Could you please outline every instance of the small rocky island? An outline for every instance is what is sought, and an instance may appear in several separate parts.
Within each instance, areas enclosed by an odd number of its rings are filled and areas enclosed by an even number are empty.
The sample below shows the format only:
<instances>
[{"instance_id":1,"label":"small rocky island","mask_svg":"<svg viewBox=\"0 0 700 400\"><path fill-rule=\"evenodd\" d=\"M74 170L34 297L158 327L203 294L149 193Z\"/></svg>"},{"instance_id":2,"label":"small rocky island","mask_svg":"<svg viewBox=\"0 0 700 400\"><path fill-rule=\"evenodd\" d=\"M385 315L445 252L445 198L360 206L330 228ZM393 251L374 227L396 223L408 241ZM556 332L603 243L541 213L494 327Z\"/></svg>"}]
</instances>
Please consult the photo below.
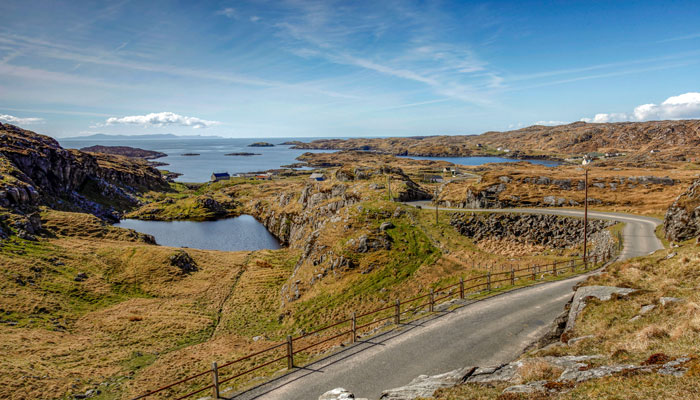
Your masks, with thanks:
<instances>
[{"instance_id":1,"label":"small rocky island","mask_svg":"<svg viewBox=\"0 0 700 400\"><path fill-rule=\"evenodd\" d=\"M223 154L226 156L251 156L262 155L259 153L241 152L235 152L231 153Z\"/></svg>"},{"instance_id":2,"label":"small rocky island","mask_svg":"<svg viewBox=\"0 0 700 400\"><path fill-rule=\"evenodd\" d=\"M266 142L256 142L249 145L247 146L250 147L274 147L274 144L273 144Z\"/></svg>"},{"instance_id":3,"label":"small rocky island","mask_svg":"<svg viewBox=\"0 0 700 400\"><path fill-rule=\"evenodd\" d=\"M197 153L184 153L180 155L184 156L198 156L201 154Z\"/></svg>"},{"instance_id":4,"label":"small rocky island","mask_svg":"<svg viewBox=\"0 0 700 400\"><path fill-rule=\"evenodd\" d=\"M98 153L117 155L148 160L155 159L168 156L167 154L161 152L126 146L108 146L96 145L94 146L86 147L79 149L84 152Z\"/></svg>"}]
</instances>

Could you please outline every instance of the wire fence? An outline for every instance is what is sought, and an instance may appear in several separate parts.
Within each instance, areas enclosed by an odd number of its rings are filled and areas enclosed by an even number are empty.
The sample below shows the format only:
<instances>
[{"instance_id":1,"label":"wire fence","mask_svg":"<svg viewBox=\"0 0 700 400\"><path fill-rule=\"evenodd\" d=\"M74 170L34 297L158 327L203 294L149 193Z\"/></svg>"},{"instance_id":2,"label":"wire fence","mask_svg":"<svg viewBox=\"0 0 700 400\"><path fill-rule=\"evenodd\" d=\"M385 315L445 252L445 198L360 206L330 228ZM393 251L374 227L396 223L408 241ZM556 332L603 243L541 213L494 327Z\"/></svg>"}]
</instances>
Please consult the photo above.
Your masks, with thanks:
<instances>
[{"instance_id":1,"label":"wire fence","mask_svg":"<svg viewBox=\"0 0 700 400\"><path fill-rule=\"evenodd\" d=\"M405 300L398 299L392 304L363 313L353 312L347 317L313 331L295 337L287 336L285 340L266 348L219 365L215 361L210 369L204 371L142 394L131 400L161 398L182 400L211 389L212 398L219 399L221 385L254 373L267 371L276 365L277 369L285 367L289 370L302 366L304 359L310 360L315 353L309 351L316 348L318 353L345 342L354 343L361 337L367 336L393 325L397 325L433 312L437 303L452 298L464 300L513 287L536 283L548 277L556 277L563 274L589 271L613 258L613 250L608 250L604 256L593 256L588 260L577 258L566 261L555 261L550 264L522 267L498 268L499 272L490 271L486 274L466 279L460 278L459 282L448 286L432 289L427 293Z\"/></svg>"}]
</instances>

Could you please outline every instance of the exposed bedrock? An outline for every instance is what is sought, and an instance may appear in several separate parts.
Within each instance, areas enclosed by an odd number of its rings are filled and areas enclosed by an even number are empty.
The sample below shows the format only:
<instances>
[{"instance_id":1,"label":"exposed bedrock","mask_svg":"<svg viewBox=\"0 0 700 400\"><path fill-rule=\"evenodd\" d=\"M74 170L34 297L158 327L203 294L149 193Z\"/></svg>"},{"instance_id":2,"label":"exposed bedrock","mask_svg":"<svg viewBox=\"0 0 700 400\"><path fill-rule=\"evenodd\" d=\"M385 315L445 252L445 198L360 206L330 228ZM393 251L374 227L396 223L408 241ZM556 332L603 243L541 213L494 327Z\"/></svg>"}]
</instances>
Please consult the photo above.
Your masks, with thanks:
<instances>
[{"instance_id":1,"label":"exposed bedrock","mask_svg":"<svg viewBox=\"0 0 700 400\"><path fill-rule=\"evenodd\" d=\"M679 196L669 208L666 213L664 223L664 228L665 234L668 240L675 241L687 240L700 235L700 179L698 179L683 193Z\"/></svg>"}]
</instances>

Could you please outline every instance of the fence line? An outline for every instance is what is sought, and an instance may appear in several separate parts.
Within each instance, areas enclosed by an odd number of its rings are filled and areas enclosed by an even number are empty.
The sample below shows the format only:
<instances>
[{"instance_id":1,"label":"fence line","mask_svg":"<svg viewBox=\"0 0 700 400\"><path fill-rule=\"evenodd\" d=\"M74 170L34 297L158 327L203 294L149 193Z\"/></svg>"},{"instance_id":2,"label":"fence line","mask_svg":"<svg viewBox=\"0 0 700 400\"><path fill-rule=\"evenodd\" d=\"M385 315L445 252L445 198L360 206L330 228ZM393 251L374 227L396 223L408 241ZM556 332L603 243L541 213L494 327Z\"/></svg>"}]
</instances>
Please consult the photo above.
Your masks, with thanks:
<instances>
[{"instance_id":1,"label":"fence line","mask_svg":"<svg viewBox=\"0 0 700 400\"><path fill-rule=\"evenodd\" d=\"M458 283L439 288L431 289L429 293L421 295L402 301L397 298L394 304L359 314L352 312L349 317L296 337L288 336L285 341L220 365L212 362L212 368L132 398L132 400L138 400L158 394L206 375L210 374L212 379L211 383L175 399L182 400L211 388L214 399L218 399L220 385L231 380L261 369L272 364L286 360L289 371L297 366L294 360L295 355L336 339L347 336L341 343L349 339L351 343L355 343L364 329L383 322L394 320L389 324L401 325L403 314L416 313L428 305L428 312L433 312L436 302L458 295L459 300L467 297L486 293L508 286L515 286L515 282L524 278L535 282L549 275L556 276L568 272L574 273L578 267L583 266L583 271L589 270L589 264L594 267L599 263L605 263L613 258L612 250L608 251L603 257L593 256L587 260L578 258L542 265L536 265L517 268L511 266L509 270L494 272L466 279L460 278ZM241 372L236 372L231 376L220 380L221 370L265 353L272 353L273 359L265 361ZM311 336L348 323L349 327L311 344L300 342ZM358 320L366 318L374 315L370 321L360 324ZM417 301L421 301L417 306L401 309ZM278 352L275 358L274 351L285 347L285 352ZM377 315L389 310L392 310L386 315ZM303 347L295 348L295 342ZM464 285L472 282L477 282L469 286ZM444 296L436 298L436 294ZM506 282L508 284L496 286ZM374 328L379 329L384 326Z\"/></svg>"}]
</instances>

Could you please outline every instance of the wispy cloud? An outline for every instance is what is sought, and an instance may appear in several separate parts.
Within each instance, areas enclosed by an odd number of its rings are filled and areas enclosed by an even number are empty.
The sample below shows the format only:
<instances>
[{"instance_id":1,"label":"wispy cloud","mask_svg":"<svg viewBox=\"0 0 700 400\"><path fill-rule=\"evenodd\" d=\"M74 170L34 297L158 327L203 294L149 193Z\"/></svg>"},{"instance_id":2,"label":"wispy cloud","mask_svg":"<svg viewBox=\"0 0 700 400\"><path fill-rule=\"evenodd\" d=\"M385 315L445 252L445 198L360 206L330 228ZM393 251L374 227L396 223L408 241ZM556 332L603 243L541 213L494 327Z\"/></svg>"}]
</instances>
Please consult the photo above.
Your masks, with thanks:
<instances>
[{"instance_id":1,"label":"wispy cloud","mask_svg":"<svg viewBox=\"0 0 700 400\"><path fill-rule=\"evenodd\" d=\"M228 72L224 73L202 69L182 67L165 63L150 63L131 58L124 58L115 53L125 46L119 46L115 51L103 52L87 51L78 48L42 40L0 34L0 42L9 43L29 51L39 52L45 57L73 62L77 64L89 64L113 67L118 69L165 74L175 76L223 82L249 86L272 88L284 88L319 94L331 97L356 99L356 96L314 86L303 83L291 83L265 79ZM124 84L114 84L100 80L88 78L81 74L66 73L6 64L0 64L0 73L33 79L48 80L65 83L109 87L124 87Z\"/></svg>"},{"instance_id":2,"label":"wispy cloud","mask_svg":"<svg viewBox=\"0 0 700 400\"><path fill-rule=\"evenodd\" d=\"M229 7L228 8L224 8L216 12L217 15L221 15L226 17L228 18L232 18L236 16L237 15L236 10L236 9Z\"/></svg>"},{"instance_id":3,"label":"wispy cloud","mask_svg":"<svg viewBox=\"0 0 700 400\"><path fill-rule=\"evenodd\" d=\"M217 121L211 121L193 117L185 116L170 112L161 112L157 113L152 113L144 115L139 115L119 117L113 117L109 118L105 121L106 125L128 124L135 125L152 126L161 127L171 125L185 126L195 128L206 128L211 126L221 124Z\"/></svg>"},{"instance_id":4,"label":"wispy cloud","mask_svg":"<svg viewBox=\"0 0 700 400\"><path fill-rule=\"evenodd\" d=\"M542 120L534 123L534 125L554 126L559 125L563 125L569 123L564 121L550 120L548 121Z\"/></svg>"},{"instance_id":5,"label":"wispy cloud","mask_svg":"<svg viewBox=\"0 0 700 400\"><path fill-rule=\"evenodd\" d=\"M696 119L700 118L700 93L696 92L690 92L681 95L669 97L662 103L657 105L652 103L639 105L630 113L601 113L597 114L592 118L582 118L581 120L587 122L599 123L629 121L641 121L671 119Z\"/></svg>"},{"instance_id":6,"label":"wispy cloud","mask_svg":"<svg viewBox=\"0 0 700 400\"><path fill-rule=\"evenodd\" d=\"M664 43L678 41L689 40L696 39L700 38L700 33L696 33L692 34L681 36L665 39L657 41L656 43Z\"/></svg>"},{"instance_id":7,"label":"wispy cloud","mask_svg":"<svg viewBox=\"0 0 700 400\"><path fill-rule=\"evenodd\" d=\"M18 117L6 114L0 114L0 121L2 121L13 124L26 125L36 124L45 122L43 118L31 117Z\"/></svg>"},{"instance_id":8,"label":"wispy cloud","mask_svg":"<svg viewBox=\"0 0 700 400\"><path fill-rule=\"evenodd\" d=\"M280 30L282 36L290 41L289 52L305 58L317 57L338 64L351 66L383 75L425 85L436 94L471 103L485 104L490 102L488 90L501 87L503 81L498 72L490 69L488 63L484 61L466 44L449 43L434 38L436 15L426 15L428 11L416 12L403 3L397 11L395 3L383 3L369 14L364 10L355 10L350 7L337 7L320 2L305 3L296 4L298 9L294 16L273 25ZM394 46L372 46L374 41L388 33L401 37ZM368 42L369 46L357 46Z\"/></svg>"}]
</instances>

